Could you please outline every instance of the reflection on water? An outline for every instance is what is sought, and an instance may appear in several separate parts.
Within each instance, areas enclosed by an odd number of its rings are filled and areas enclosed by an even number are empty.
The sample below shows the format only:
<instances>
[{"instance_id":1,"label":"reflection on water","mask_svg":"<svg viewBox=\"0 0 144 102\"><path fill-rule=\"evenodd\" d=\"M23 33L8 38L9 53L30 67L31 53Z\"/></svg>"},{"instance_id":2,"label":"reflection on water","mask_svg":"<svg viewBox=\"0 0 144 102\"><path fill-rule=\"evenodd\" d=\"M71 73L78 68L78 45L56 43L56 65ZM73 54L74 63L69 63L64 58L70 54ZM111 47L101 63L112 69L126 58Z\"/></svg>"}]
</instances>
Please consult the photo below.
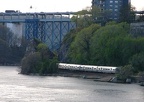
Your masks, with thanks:
<instances>
[{"instance_id":1,"label":"reflection on water","mask_svg":"<svg viewBox=\"0 0 144 102\"><path fill-rule=\"evenodd\" d=\"M17 67L0 67L0 95L0 102L143 102L144 98L144 87L138 86L140 85L130 84L117 84L111 83L97 82L89 80L83 79L74 78L62 77L53 77L47 76L49 77L31 76L27 76L19 74L18 75Z\"/></svg>"}]
</instances>

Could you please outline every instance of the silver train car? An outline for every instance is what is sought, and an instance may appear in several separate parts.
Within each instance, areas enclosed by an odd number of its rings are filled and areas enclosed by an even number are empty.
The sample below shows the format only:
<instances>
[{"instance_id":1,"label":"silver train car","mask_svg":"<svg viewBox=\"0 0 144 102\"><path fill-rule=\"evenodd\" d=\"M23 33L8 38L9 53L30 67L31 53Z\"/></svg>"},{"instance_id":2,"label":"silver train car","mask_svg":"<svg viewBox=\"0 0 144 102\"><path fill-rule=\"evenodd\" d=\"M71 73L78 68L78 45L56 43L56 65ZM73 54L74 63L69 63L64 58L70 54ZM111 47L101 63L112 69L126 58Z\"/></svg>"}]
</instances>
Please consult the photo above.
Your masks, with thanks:
<instances>
[{"instance_id":1,"label":"silver train car","mask_svg":"<svg viewBox=\"0 0 144 102\"><path fill-rule=\"evenodd\" d=\"M82 71L95 72L108 73L116 73L116 69L119 67L104 66L101 66L87 65L71 64L63 63L58 63L58 68L60 69L73 70Z\"/></svg>"}]
</instances>

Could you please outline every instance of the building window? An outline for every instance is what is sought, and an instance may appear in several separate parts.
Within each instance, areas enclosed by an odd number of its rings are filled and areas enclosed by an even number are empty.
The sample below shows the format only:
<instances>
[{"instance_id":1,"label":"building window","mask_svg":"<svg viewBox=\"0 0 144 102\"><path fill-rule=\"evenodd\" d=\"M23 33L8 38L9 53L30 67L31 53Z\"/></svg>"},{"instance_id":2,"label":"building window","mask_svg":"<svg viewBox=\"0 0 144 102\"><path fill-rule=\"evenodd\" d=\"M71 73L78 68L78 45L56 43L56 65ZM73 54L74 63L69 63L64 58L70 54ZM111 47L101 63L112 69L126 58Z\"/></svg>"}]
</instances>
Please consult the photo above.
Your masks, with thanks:
<instances>
[{"instance_id":1,"label":"building window","mask_svg":"<svg viewBox=\"0 0 144 102\"><path fill-rule=\"evenodd\" d=\"M118 1L115 1L115 3L118 3Z\"/></svg>"},{"instance_id":2,"label":"building window","mask_svg":"<svg viewBox=\"0 0 144 102\"><path fill-rule=\"evenodd\" d=\"M118 15L116 14L113 16L118 17Z\"/></svg>"},{"instance_id":3,"label":"building window","mask_svg":"<svg viewBox=\"0 0 144 102\"><path fill-rule=\"evenodd\" d=\"M103 10L105 9L101 9L101 12L105 11Z\"/></svg>"},{"instance_id":4,"label":"building window","mask_svg":"<svg viewBox=\"0 0 144 102\"><path fill-rule=\"evenodd\" d=\"M115 11L118 11L118 9L115 9Z\"/></svg>"},{"instance_id":5,"label":"building window","mask_svg":"<svg viewBox=\"0 0 144 102\"><path fill-rule=\"evenodd\" d=\"M114 10L110 9L108 10L112 11Z\"/></svg>"},{"instance_id":6,"label":"building window","mask_svg":"<svg viewBox=\"0 0 144 102\"><path fill-rule=\"evenodd\" d=\"M110 1L110 3L113 3L113 1Z\"/></svg>"},{"instance_id":7,"label":"building window","mask_svg":"<svg viewBox=\"0 0 144 102\"><path fill-rule=\"evenodd\" d=\"M118 5L115 5L115 8L118 8Z\"/></svg>"},{"instance_id":8,"label":"building window","mask_svg":"<svg viewBox=\"0 0 144 102\"><path fill-rule=\"evenodd\" d=\"M113 5L110 5L111 8Z\"/></svg>"}]
</instances>

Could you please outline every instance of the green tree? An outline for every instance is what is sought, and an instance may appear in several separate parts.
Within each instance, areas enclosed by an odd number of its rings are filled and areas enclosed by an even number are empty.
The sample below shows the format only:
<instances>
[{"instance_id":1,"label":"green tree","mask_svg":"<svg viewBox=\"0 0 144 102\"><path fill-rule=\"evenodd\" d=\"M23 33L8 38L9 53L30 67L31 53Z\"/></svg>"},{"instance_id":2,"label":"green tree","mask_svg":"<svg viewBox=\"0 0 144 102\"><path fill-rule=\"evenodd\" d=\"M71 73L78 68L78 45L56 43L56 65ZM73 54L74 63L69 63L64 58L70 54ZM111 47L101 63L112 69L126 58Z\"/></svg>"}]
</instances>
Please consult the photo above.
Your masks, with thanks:
<instances>
[{"instance_id":1,"label":"green tree","mask_svg":"<svg viewBox=\"0 0 144 102\"><path fill-rule=\"evenodd\" d=\"M90 26L93 22L94 24L92 17L92 15L89 9L84 9L86 10L79 11L75 13L75 15L70 19L74 22L75 22L78 29L80 29Z\"/></svg>"},{"instance_id":2,"label":"green tree","mask_svg":"<svg viewBox=\"0 0 144 102\"><path fill-rule=\"evenodd\" d=\"M104 10L103 8L95 6L92 6L91 12L93 20L95 21L93 22L100 23L102 24L100 25L105 25L106 23L110 21L110 18L109 20L111 13L112 12L108 10Z\"/></svg>"},{"instance_id":3,"label":"green tree","mask_svg":"<svg viewBox=\"0 0 144 102\"><path fill-rule=\"evenodd\" d=\"M63 40L60 48L58 52L58 57L61 62L67 62L68 60L68 50L76 35L77 31L78 30L72 30L67 34L66 35Z\"/></svg>"},{"instance_id":4,"label":"green tree","mask_svg":"<svg viewBox=\"0 0 144 102\"><path fill-rule=\"evenodd\" d=\"M35 74L45 75L49 74L56 73L58 68L56 66L57 60L57 56L52 52L51 52L47 46L48 45L46 45L42 43L37 40L32 40L35 41L30 43L32 43L31 46L31 47L35 49L35 50L28 54L22 59L22 63L21 66L22 64L21 73L24 74L33 74L37 73Z\"/></svg>"},{"instance_id":5,"label":"green tree","mask_svg":"<svg viewBox=\"0 0 144 102\"><path fill-rule=\"evenodd\" d=\"M90 41L95 31L100 28L100 26L96 24L92 24L92 25L86 28L85 28L76 34L76 36L74 40L71 45L69 52L69 56L71 60L72 64L73 63L88 64L90 60Z\"/></svg>"},{"instance_id":6,"label":"green tree","mask_svg":"<svg viewBox=\"0 0 144 102\"><path fill-rule=\"evenodd\" d=\"M120 16L119 14L120 18L119 16L119 22L125 22L130 23L134 21L135 19L135 12L134 14L135 7L134 7L129 4L130 5L125 5L121 7L120 12Z\"/></svg>"},{"instance_id":7,"label":"green tree","mask_svg":"<svg viewBox=\"0 0 144 102\"><path fill-rule=\"evenodd\" d=\"M49 49L46 44L42 43L40 43L40 45L39 43L37 47L36 47L38 52L42 53L41 54L42 61L43 60L52 59L54 57L54 53L52 53Z\"/></svg>"},{"instance_id":8,"label":"green tree","mask_svg":"<svg viewBox=\"0 0 144 102\"><path fill-rule=\"evenodd\" d=\"M131 63L134 68L134 72L137 72L142 71L140 72L144 71L144 52L140 53L138 53L133 56L130 62L130 65Z\"/></svg>"},{"instance_id":9,"label":"green tree","mask_svg":"<svg viewBox=\"0 0 144 102\"><path fill-rule=\"evenodd\" d=\"M92 57L91 56L92 64L101 65L121 65L122 63L122 45L125 37L129 36L129 35L125 29L126 28L122 26L126 24L115 24L109 25L109 24L107 25L106 26L101 28L95 32L93 38L91 40L90 46Z\"/></svg>"},{"instance_id":10,"label":"green tree","mask_svg":"<svg viewBox=\"0 0 144 102\"><path fill-rule=\"evenodd\" d=\"M131 78L133 74L133 69L132 65L125 65L125 66L120 68L119 72L117 74L118 79L124 82L126 82L127 77L128 78Z\"/></svg>"},{"instance_id":11,"label":"green tree","mask_svg":"<svg viewBox=\"0 0 144 102\"><path fill-rule=\"evenodd\" d=\"M28 55L28 56L23 58L21 62L21 73L24 74L33 74L38 73L41 67L41 57L39 52L34 52L36 53L32 53Z\"/></svg>"}]
</instances>

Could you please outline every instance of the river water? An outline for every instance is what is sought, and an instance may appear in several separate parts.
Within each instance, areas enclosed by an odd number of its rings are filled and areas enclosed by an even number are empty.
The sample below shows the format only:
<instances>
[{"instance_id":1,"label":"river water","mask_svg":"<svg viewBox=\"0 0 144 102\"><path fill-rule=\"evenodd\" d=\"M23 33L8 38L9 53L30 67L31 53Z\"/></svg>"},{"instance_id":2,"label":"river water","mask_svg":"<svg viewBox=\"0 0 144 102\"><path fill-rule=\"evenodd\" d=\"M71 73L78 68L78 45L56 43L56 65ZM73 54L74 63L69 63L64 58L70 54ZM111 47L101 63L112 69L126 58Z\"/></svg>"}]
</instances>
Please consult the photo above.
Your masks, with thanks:
<instances>
[{"instance_id":1,"label":"river water","mask_svg":"<svg viewBox=\"0 0 144 102\"><path fill-rule=\"evenodd\" d=\"M5 67L1 66L0 69L0 102L144 102L144 87L134 84L118 84L102 82L96 82L91 80L75 78L63 77L56 77L48 76L44 77L36 76L29 76L18 74L17 67Z\"/></svg>"}]
</instances>

